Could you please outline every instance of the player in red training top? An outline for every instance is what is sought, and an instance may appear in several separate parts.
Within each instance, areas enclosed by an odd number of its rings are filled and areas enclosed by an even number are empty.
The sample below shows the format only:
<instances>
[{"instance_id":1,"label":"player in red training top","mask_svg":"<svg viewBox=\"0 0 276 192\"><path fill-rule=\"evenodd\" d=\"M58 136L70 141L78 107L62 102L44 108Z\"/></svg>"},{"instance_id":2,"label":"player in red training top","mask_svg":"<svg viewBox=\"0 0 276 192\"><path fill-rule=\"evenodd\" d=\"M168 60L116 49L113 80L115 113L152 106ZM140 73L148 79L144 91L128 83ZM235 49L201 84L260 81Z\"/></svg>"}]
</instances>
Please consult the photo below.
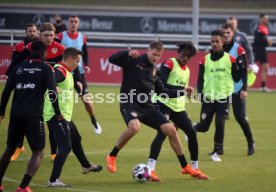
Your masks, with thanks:
<instances>
[{"instance_id":1,"label":"player in red training top","mask_svg":"<svg viewBox=\"0 0 276 192\"><path fill-rule=\"evenodd\" d=\"M271 90L267 88L266 83L267 78L267 74L269 66L267 56L266 47L271 46L272 46L272 40L268 38L269 32L268 23L269 25L269 19L267 14L260 14L260 23L258 27L255 32L254 37L253 49L255 56L255 62L259 63L261 66L261 74L262 72L261 79L261 91L268 92L272 91Z\"/></svg>"}]
</instances>

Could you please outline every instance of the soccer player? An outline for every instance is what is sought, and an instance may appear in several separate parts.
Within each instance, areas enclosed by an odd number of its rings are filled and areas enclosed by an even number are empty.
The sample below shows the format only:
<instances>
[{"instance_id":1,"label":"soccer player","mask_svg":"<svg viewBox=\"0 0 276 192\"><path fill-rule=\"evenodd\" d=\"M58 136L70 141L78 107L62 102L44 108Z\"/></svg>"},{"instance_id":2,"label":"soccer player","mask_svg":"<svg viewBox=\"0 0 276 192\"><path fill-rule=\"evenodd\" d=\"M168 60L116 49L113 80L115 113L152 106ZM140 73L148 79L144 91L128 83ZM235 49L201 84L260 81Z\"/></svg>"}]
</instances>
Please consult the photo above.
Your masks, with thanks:
<instances>
[{"instance_id":1,"label":"soccer player","mask_svg":"<svg viewBox=\"0 0 276 192\"><path fill-rule=\"evenodd\" d=\"M216 114L215 125L216 132L214 138L214 152L212 156L211 155L213 161L221 161L217 152L222 147L224 131L225 121L226 117L228 117L229 102L229 98L234 91L234 85L233 80L237 83L240 79L240 73L239 66L236 62L235 58L231 56L223 50L224 38L224 34L222 30L214 30L211 34L211 51L206 56L202 58L199 64L199 69L197 86L199 97L202 103L200 115L200 122L194 125L194 129L199 132L204 132L208 131L214 115Z\"/></svg>"},{"instance_id":2,"label":"soccer player","mask_svg":"<svg viewBox=\"0 0 276 192\"><path fill-rule=\"evenodd\" d=\"M47 46L41 41L34 41L32 47L32 53L29 59L18 65L14 69L10 74L2 94L0 108L0 121L5 117L5 110L11 93L14 89L14 94L11 109L9 126L8 131L7 146L0 160L0 188L3 192L2 182L4 175L9 164L11 156L15 151L20 141L25 135L32 151L32 155L30 159L24 176L16 192L33 192L28 186L32 178L35 174L39 167L41 162L45 145L45 133L43 121L43 114L44 96L47 89L54 94L48 94L54 108L55 118L59 121L63 119L55 96L56 94L56 88L53 69L43 61Z\"/></svg>"},{"instance_id":3,"label":"soccer player","mask_svg":"<svg viewBox=\"0 0 276 192\"><path fill-rule=\"evenodd\" d=\"M187 135L190 154L191 156L191 162L193 169L200 171L198 168L198 145L196 133L185 109L185 104L186 100L185 96L181 96L183 97L166 99L161 97L157 97L157 103L156 105L162 113ZM191 42L187 41L188 42L180 42L177 44L177 48L178 58L172 58L168 59L160 66L161 79L163 83L167 89L176 89L181 88L183 89L189 85L190 71L187 65L190 59L196 55L196 49ZM156 176L155 167L162 145L165 140L166 136L160 131L158 131L156 136L151 145L150 155L149 156L148 165L151 170L151 180L154 181L159 182L161 181L157 175ZM201 172L201 174L197 176L200 179L208 179L208 176Z\"/></svg>"},{"instance_id":4,"label":"soccer player","mask_svg":"<svg viewBox=\"0 0 276 192\"><path fill-rule=\"evenodd\" d=\"M248 64L250 65L254 64L254 55L252 49L252 47L249 41L248 40L247 35L243 32L241 32L238 28L238 21L236 17L234 16L230 16L229 18L228 16L226 23L232 25L234 32L234 37L233 35L234 42L238 43L240 45L244 48L247 55L248 60Z\"/></svg>"},{"instance_id":5,"label":"soccer player","mask_svg":"<svg viewBox=\"0 0 276 192\"><path fill-rule=\"evenodd\" d=\"M247 63L245 50L239 44L235 43L233 38L234 32L232 25L228 24L224 24L222 27L224 34L225 39L223 48L225 52L229 53L232 56L236 59L236 62L238 62L242 64L242 75L239 81L238 82L234 82L234 92L232 95L232 104L234 115L236 120L239 124L242 129L245 136L247 140L248 147L247 154L250 155L254 154L255 150L255 146L254 142L249 123L246 117L246 100L245 100L247 96ZM221 146L217 151L219 155L224 153L223 146L223 142ZM219 140L223 140L224 135L219 135L223 138ZM214 153L215 149L214 151L210 154Z\"/></svg>"},{"instance_id":6,"label":"soccer player","mask_svg":"<svg viewBox=\"0 0 276 192\"><path fill-rule=\"evenodd\" d=\"M55 34L55 28L53 24L49 23L43 23L39 29L40 33L40 34L39 38L46 44L47 48L47 53L45 57L45 62L48 64L53 66L55 64L61 61L62 59L62 55L64 51L64 46L54 40ZM32 52L32 42L30 42L22 52L15 57L8 70L11 70L23 60L29 57ZM53 161L56 155L56 151L57 147L53 134L50 130L49 132L49 137L51 149L51 160ZM78 76L78 70L75 70L75 76ZM75 78L78 79L80 78Z\"/></svg>"},{"instance_id":7,"label":"soccer player","mask_svg":"<svg viewBox=\"0 0 276 192\"><path fill-rule=\"evenodd\" d=\"M102 130L101 127L97 121L95 115L94 106L93 108L92 102L86 99L85 99L88 93L89 94L88 88L84 73L85 72L89 74L90 72L90 67L88 66L89 62L88 60L87 43L86 36L79 32L78 31L79 24L79 20L78 16L74 15L70 15L68 19L67 26L67 31L58 34L58 37L63 45L67 48L68 47L74 47L78 49L83 52L83 54L80 62L78 67L80 72L80 79L83 87L82 91L82 93L76 85L75 87L76 91L81 95L82 100L84 104L85 108L89 115L92 123L94 127L94 130L96 134L101 134Z\"/></svg>"},{"instance_id":8,"label":"soccer player","mask_svg":"<svg viewBox=\"0 0 276 192\"><path fill-rule=\"evenodd\" d=\"M13 64L13 60L17 57L17 55L23 52L26 46L26 45L35 40L39 38L38 37L37 28L35 24L31 23L28 23L25 28L25 32L26 36L24 37L23 41L22 41L15 45L13 50L12 57L12 62ZM13 68L9 67L6 72L5 75L6 76L1 78L7 79L7 78L11 72Z\"/></svg>"},{"instance_id":9,"label":"soccer player","mask_svg":"<svg viewBox=\"0 0 276 192\"><path fill-rule=\"evenodd\" d=\"M116 172L116 160L118 152L122 149L133 136L139 131L141 122L148 126L156 129L162 131L165 135L169 137L170 143L180 162L183 174L189 174L194 177L198 177L201 173L197 170L193 170L191 166L187 162L184 156L180 140L175 127L171 124L169 122L161 112L157 110L151 101L151 95L154 91L158 94L165 93L171 97L175 97L184 95L184 89L180 88L179 90L165 89L163 84L157 72L156 66L163 52L163 44L157 40L150 43L147 53L140 56L138 50L125 51L121 51L110 56L108 61L123 68L123 78L121 87L120 108L121 113L126 124L127 128L120 136L116 144L106 159L107 161L107 168L109 172L114 173ZM189 96L193 90L186 88L185 90Z\"/></svg>"},{"instance_id":10,"label":"soccer player","mask_svg":"<svg viewBox=\"0 0 276 192\"><path fill-rule=\"evenodd\" d=\"M269 25L268 27L269 22L269 18L267 14L260 14L260 23L256 30L254 34L254 39L253 48L255 56L255 61L259 64L261 65L261 91L266 92L271 92L271 91L266 85L267 78L267 74L269 66L267 56L266 47L271 46L272 46L272 40L268 38L269 32Z\"/></svg>"},{"instance_id":11,"label":"soccer player","mask_svg":"<svg viewBox=\"0 0 276 192\"><path fill-rule=\"evenodd\" d=\"M64 184L59 178L61 174L63 166L66 160L66 159L72 148L74 153L78 159L83 169L82 173L86 174L92 171L97 172L102 170L102 166L98 165L91 165L85 156L83 148L81 142L81 137L74 122L71 119L73 111L74 101L74 82L73 75L70 73L77 68L81 57L82 52L75 48L71 47L64 50L63 61L59 63L54 66L57 85L59 89L58 100L60 107L61 113L64 114L64 118L65 120L61 122L56 120L53 108L50 102L45 101L44 112L44 118L47 123L49 129L53 132L58 148L58 152L54 162L51 176L48 183L48 187L68 187L68 185Z\"/></svg>"},{"instance_id":12,"label":"soccer player","mask_svg":"<svg viewBox=\"0 0 276 192\"><path fill-rule=\"evenodd\" d=\"M36 24L30 23L28 24L27 24L25 28L25 32L26 36L24 37L23 41L22 41L15 45L13 51L12 56L12 60L20 53L24 50L26 45L31 42L37 39L38 38L37 29L35 25ZM15 161L19 156L21 153L25 151L25 149L23 145L24 137L20 142L15 152L11 158L11 161ZM11 70L7 70L5 74L1 76L1 79L5 79L6 80L8 76L11 72ZM9 69L11 69L10 67Z\"/></svg>"}]
</instances>

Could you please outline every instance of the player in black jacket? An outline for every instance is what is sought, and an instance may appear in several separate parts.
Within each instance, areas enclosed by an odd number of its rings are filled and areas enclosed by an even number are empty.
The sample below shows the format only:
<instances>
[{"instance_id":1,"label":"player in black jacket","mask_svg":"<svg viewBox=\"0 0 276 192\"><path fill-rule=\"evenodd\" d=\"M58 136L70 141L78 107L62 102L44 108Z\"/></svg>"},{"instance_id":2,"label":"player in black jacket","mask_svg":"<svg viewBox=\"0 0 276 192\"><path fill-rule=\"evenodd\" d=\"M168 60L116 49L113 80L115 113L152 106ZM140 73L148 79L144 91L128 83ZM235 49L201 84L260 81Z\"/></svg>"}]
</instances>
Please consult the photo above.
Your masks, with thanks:
<instances>
[{"instance_id":1,"label":"player in black jacket","mask_svg":"<svg viewBox=\"0 0 276 192\"><path fill-rule=\"evenodd\" d=\"M31 191L28 186L32 178L35 174L40 165L42 158L45 145L45 134L43 121L43 117L44 95L47 89L49 90L49 96L55 111L56 117L59 120L63 119L58 104L56 96L56 88L53 69L43 61L46 50L46 45L40 41L34 41L32 47L32 53L29 59L15 67L9 76L2 94L0 108L0 121L4 118L6 106L12 91L14 90L14 94L11 108L7 142L7 146L0 160L0 187L2 184L2 180L10 161L11 156L15 151L20 141L25 135L29 143L32 153L26 172L21 183L17 189L17 192L29 192Z\"/></svg>"},{"instance_id":2,"label":"player in black jacket","mask_svg":"<svg viewBox=\"0 0 276 192\"><path fill-rule=\"evenodd\" d=\"M161 112L157 110L151 101L151 95L155 92L159 94L163 93L170 97L175 97L184 95L184 89L182 88L179 90L166 89L163 84L157 72L156 65L161 57L163 50L163 44L157 40L150 43L147 53L140 56L138 50L124 51L113 54L108 61L123 68L123 78L121 88L120 107L121 113L128 128L122 133L113 149L107 157L107 167L110 173L116 173L116 158L118 153L137 132L139 131L141 122L148 126L161 131L169 138L171 146L175 152L180 162L183 174L189 174L194 177L197 177L201 173L193 169L187 162L184 156L180 140L175 128L166 118ZM192 89L185 89L190 94Z\"/></svg>"}]
</instances>

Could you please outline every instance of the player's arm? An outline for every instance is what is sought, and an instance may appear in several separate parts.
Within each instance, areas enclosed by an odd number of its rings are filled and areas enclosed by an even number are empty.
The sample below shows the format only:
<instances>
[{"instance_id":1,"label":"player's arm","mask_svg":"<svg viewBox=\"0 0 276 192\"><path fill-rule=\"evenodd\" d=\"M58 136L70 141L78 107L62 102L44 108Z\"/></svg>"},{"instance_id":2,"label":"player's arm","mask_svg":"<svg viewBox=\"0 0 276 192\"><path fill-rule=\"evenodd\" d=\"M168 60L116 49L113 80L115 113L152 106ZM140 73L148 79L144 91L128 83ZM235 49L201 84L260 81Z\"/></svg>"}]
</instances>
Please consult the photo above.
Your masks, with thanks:
<instances>
[{"instance_id":1,"label":"player's arm","mask_svg":"<svg viewBox=\"0 0 276 192\"><path fill-rule=\"evenodd\" d=\"M197 80L197 91L199 96L201 96L203 91L204 79L205 66L204 68L205 61L205 57L204 59L203 57L199 63L198 79Z\"/></svg>"},{"instance_id":2,"label":"player's arm","mask_svg":"<svg viewBox=\"0 0 276 192\"><path fill-rule=\"evenodd\" d=\"M45 71L47 87L50 101L51 101L53 107L56 115L58 116L62 115L61 114L58 101L56 87L56 82L54 74L54 69L50 66L46 66L46 71Z\"/></svg>"},{"instance_id":3,"label":"player's arm","mask_svg":"<svg viewBox=\"0 0 276 192\"><path fill-rule=\"evenodd\" d=\"M10 97L11 93L13 90L15 86L15 74L14 70L13 70L6 82L5 87L2 93L0 107L0 115L1 119L3 119L5 114L6 107Z\"/></svg>"},{"instance_id":4,"label":"player's arm","mask_svg":"<svg viewBox=\"0 0 276 192\"><path fill-rule=\"evenodd\" d=\"M242 90L246 91L247 89L247 70L248 66L247 63L247 59L245 51L243 48L244 47L239 46L238 49L238 56L236 60L236 62L240 63L241 71L241 76L243 84Z\"/></svg>"},{"instance_id":5,"label":"player's arm","mask_svg":"<svg viewBox=\"0 0 276 192\"><path fill-rule=\"evenodd\" d=\"M55 77L56 83L59 83L64 81L66 77L66 72L63 68L59 67L55 67L54 70Z\"/></svg>"},{"instance_id":6,"label":"player's arm","mask_svg":"<svg viewBox=\"0 0 276 192\"><path fill-rule=\"evenodd\" d=\"M161 73L160 77L165 87L165 88L170 89L184 89L184 87L183 86L179 86L169 85L167 82L168 79L171 72L173 68L173 62L169 59L167 60L161 65L160 69L160 73Z\"/></svg>"},{"instance_id":7,"label":"player's arm","mask_svg":"<svg viewBox=\"0 0 276 192\"><path fill-rule=\"evenodd\" d=\"M82 47L82 58L84 66L88 66L89 64L89 60L87 47L87 43L86 36L84 36L84 40L83 38L84 43Z\"/></svg>"},{"instance_id":8,"label":"player's arm","mask_svg":"<svg viewBox=\"0 0 276 192\"><path fill-rule=\"evenodd\" d=\"M244 33L242 36L243 42L242 40L243 44L243 48L244 48L248 58L248 62L249 64L253 64L254 62L254 57L251 44L250 44L248 39L246 35Z\"/></svg>"},{"instance_id":9,"label":"player's arm","mask_svg":"<svg viewBox=\"0 0 276 192\"><path fill-rule=\"evenodd\" d=\"M30 52L28 49L24 49L21 53L16 54L12 60L10 65L7 70L5 74L8 76L10 75L12 71L16 66L22 62L27 58L29 57L31 53Z\"/></svg>"},{"instance_id":10,"label":"player's arm","mask_svg":"<svg viewBox=\"0 0 276 192\"><path fill-rule=\"evenodd\" d=\"M116 53L111 55L108 60L111 63L118 66L123 67L127 66L127 65L129 62L129 55L130 51L120 51Z\"/></svg>"},{"instance_id":11,"label":"player's arm","mask_svg":"<svg viewBox=\"0 0 276 192\"><path fill-rule=\"evenodd\" d=\"M165 87L161 79L159 78L158 78L154 85L155 89L155 91L158 95L161 94L167 94L169 98L176 98L178 97L183 96L185 95L185 91L182 87L178 89L171 89L165 88Z\"/></svg>"},{"instance_id":12,"label":"player's arm","mask_svg":"<svg viewBox=\"0 0 276 192\"><path fill-rule=\"evenodd\" d=\"M232 77L235 82L238 82L241 78L243 65L242 63L238 63L236 59L233 57L229 55L230 56L231 64L232 62L231 73Z\"/></svg>"},{"instance_id":13,"label":"player's arm","mask_svg":"<svg viewBox=\"0 0 276 192\"><path fill-rule=\"evenodd\" d=\"M260 32L261 31L256 31L255 34L255 42L259 45L264 46L268 46L268 40L267 36Z\"/></svg>"}]
</instances>

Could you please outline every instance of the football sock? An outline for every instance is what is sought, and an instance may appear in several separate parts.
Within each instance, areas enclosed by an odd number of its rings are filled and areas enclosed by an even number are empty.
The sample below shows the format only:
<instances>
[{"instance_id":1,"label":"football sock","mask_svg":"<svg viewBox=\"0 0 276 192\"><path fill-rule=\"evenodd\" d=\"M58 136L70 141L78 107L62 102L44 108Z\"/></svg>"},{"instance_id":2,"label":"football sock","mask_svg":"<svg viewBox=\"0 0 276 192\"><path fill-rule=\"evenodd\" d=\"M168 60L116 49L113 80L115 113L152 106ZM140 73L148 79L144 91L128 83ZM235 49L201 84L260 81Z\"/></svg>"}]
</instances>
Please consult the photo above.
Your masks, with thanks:
<instances>
[{"instance_id":1,"label":"football sock","mask_svg":"<svg viewBox=\"0 0 276 192\"><path fill-rule=\"evenodd\" d=\"M265 87L266 86L266 82L264 81L261 82L261 87Z\"/></svg>"},{"instance_id":2,"label":"football sock","mask_svg":"<svg viewBox=\"0 0 276 192\"><path fill-rule=\"evenodd\" d=\"M198 169L198 161L193 161L192 159L191 164L193 169Z\"/></svg>"},{"instance_id":3,"label":"football sock","mask_svg":"<svg viewBox=\"0 0 276 192\"><path fill-rule=\"evenodd\" d=\"M2 181L4 176L4 172L1 171L0 174L0 186L2 186Z\"/></svg>"},{"instance_id":4,"label":"football sock","mask_svg":"<svg viewBox=\"0 0 276 192\"><path fill-rule=\"evenodd\" d=\"M91 118L91 121L92 123L95 128L98 128L97 123L97 121L94 115L89 117Z\"/></svg>"},{"instance_id":5,"label":"football sock","mask_svg":"<svg viewBox=\"0 0 276 192\"><path fill-rule=\"evenodd\" d=\"M25 189L29 184L32 178L32 176L25 174L20 185L20 188Z\"/></svg>"},{"instance_id":6,"label":"football sock","mask_svg":"<svg viewBox=\"0 0 276 192\"><path fill-rule=\"evenodd\" d=\"M148 165L151 171L155 170L155 168L157 161L153 159L148 159Z\"/></svg>"},{"instance_id":7,"label":"football sock","mask_svg":"<svg viewBox=\"0 0 276 192\"><path fill-rule=\"evenodd\" d=\"M182 155L178 156L178 158L182 168L186 166L188 164L184 156L185 155Z\"/></svg>"},{"instance_id":8,"label":"football sock","mask_svg":"<svg viewBox=\"0 0 276 192\"><path fill-rule=\"evenodd\" d=\"M219 143L215 143L214 146L214 152L218 152L222 150L223 150L223 144Z\"/></svg>"},{"instance_id":9,"label":"football sock","mask_svg":"<svg viewBox=\"0 0 276 192\"><path fill-rule=\"evenodd\" d=\"M117 156L118 153L120 149L116 147L116 144L110 153L110 156Z\"/></svg>"}]
</instances>

